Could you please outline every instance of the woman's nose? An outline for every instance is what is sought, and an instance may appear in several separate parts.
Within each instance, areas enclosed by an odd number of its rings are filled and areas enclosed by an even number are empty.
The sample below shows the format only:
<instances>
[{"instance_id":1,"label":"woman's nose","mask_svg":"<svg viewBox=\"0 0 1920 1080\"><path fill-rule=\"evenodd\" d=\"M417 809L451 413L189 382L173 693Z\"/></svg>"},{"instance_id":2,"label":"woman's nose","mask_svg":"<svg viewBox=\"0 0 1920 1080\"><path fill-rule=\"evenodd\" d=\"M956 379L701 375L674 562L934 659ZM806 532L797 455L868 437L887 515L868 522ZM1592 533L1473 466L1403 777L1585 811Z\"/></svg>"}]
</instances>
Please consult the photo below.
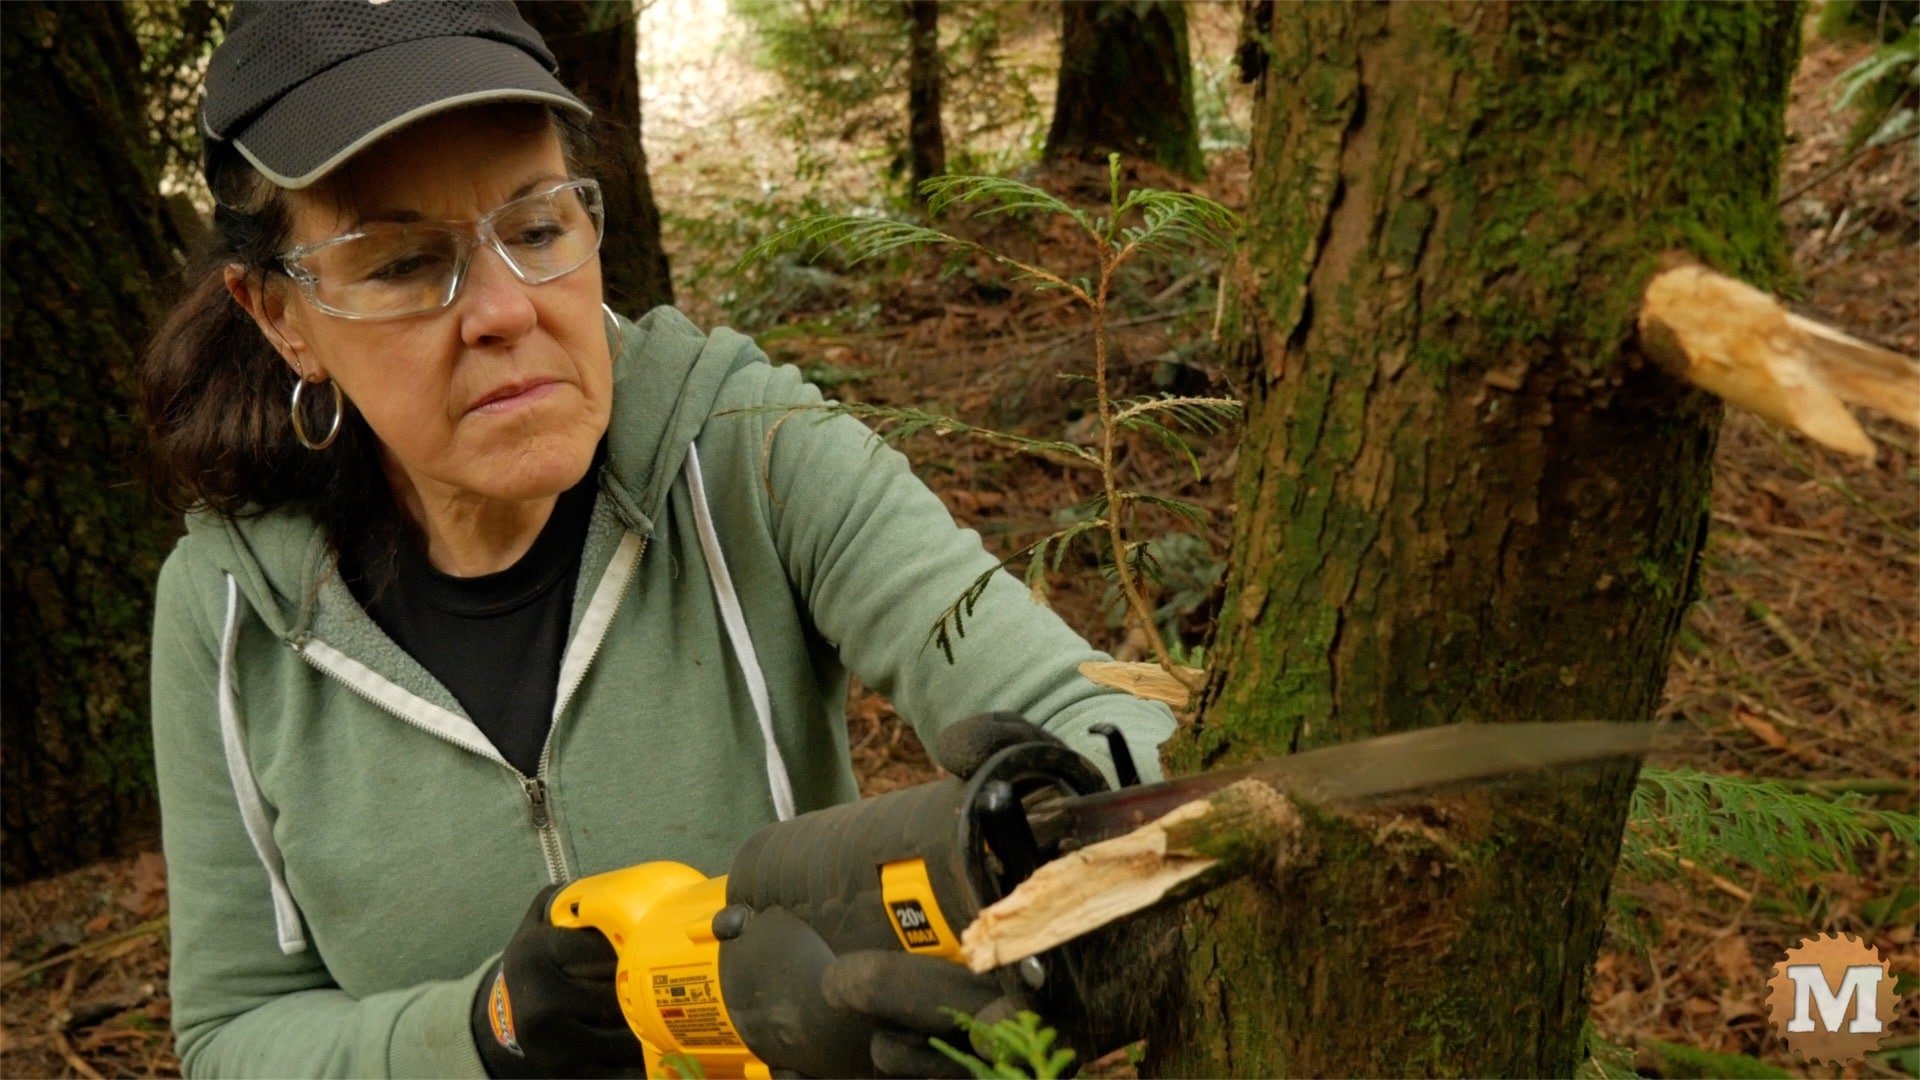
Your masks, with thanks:
<instances>
[{"instance_id":1,"label":"woman's nose","mask_svg":"<svg viewBox=\"0 0 1920 1080\"><path fill-rule=\"evenodd\" d=\"M529 286L520 281L498 253L483 244L473 254L462 289L460 301L462 340L470 347L510 344L529 332L537 324L537 312L528 294Z\"/></svg>"}]
</instances>

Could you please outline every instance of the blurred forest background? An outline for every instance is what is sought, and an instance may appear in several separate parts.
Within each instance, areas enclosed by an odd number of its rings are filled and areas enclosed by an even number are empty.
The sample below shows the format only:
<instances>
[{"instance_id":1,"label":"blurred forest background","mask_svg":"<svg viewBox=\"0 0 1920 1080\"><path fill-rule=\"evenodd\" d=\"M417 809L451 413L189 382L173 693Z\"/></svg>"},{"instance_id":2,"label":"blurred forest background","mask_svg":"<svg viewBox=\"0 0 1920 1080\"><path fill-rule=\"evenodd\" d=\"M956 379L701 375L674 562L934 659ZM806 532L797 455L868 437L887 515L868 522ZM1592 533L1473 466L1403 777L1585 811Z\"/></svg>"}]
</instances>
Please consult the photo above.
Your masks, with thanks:
<instances>
[{"instance_id":1,"label":"blurred forest background","mask_svg":"<svg viewBox=\"0 0 1920 1080\"><path fill-rule=\"evenodd\" d=\"M883 409L924 409L1043 440L1090 445L1094 421L1057 376L1083 369L1091 328L1061 295L1026 289L990 260L909 249L857 264L828 250L743 259L754 246L812 212L920 219L915 180L957 173L1012 177L1094 210L1108 199L1107 152L1123 154L1123 186L1196 192L1243 214L1257 185L1249 150L1256 124L1241 4L992 2L981 0L558 0L524 7L605 121L610 197L609 292L628 315L670 299L701 324L736 326L839 399ZM140 492L133 359L169 298L178 257L204 230L192 115L205 58L220 38L224 5L136 0L123 5L6 3L4 14L5 474L4 892L0 894L0 1075L171 1076L164 863L157 851L145 722L145 638L152 583L177 530ZM1920 1076L1920 857L1878 814L1912 815L1920 792L1920 465L1912 429L1863 413L1877 458L1849 459L1731 408L1719 430L1699 591L1680 628L1658 715L1695 737L1659 760L1637 789L1589 997L1595 1075L1805 1075L1809 1070L1767 1030L1766 980L1776 959L1814 927L1858 934L1889 956L1904 999L1893 1037L1856 1074ZM1920 14L1912 3L1829 3L1808 8L1775 190L1792 266L1771 284L1797 310L1911 356L1920 344ZM1228 255L1198 250L1134 264L1117 277L1109 317L1112 377L1122 394L1237 395L1231 360L1219 343ZM1234 526L1238 431L1190 432L1193 459L1138 457L1133 466L1202 511L1199 528L1149 517L1157 629L1178 658L1202 664L1222 605ZM1075 469L928 429L903 441L920 475L990 547L1009 554L1064 525L1095 488ZM884 699L855 686L847 712L857 769L869 794L932 777L929 757ZM1149 635L1126 625L1112 581L1073 559L1045 575L1050 603L1093 642L1122 659L1154 659ZM1062 219L1039 214L963 220L949 212L939 226L1041 266L1076 265L1086 254ZM1641 585L1682 589L1650 563ZM1124 1057L1097 1065L1099 1075L1131 1075Z\"/></svg>"}]
</instances>

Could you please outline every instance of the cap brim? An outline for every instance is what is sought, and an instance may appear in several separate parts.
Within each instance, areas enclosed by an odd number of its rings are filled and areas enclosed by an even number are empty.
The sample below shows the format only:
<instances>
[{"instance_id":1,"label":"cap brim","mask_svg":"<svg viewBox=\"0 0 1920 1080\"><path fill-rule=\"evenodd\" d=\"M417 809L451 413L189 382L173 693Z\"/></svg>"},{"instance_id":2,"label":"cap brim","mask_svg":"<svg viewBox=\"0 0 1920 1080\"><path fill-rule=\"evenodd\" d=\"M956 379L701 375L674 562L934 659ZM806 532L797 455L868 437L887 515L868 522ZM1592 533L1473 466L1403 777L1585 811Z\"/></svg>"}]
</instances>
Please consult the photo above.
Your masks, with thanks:
<instances>
[{"instance_id":1,"label":"cap brim","mask_svg":"<svg viewBox=\"0 0 1920 1080\"><path fill-rule=\"evenodd\" d=\"M438 37L403 42L351 58L319 74L290 91L233 135L233 146L276 186L298 189L311 185L368 145L410 123L442 111L487 102L524 101L543 103L589 115L591 110L563 87L534 57L507 43L472 37Z\"/></svg>"}]
</instances>

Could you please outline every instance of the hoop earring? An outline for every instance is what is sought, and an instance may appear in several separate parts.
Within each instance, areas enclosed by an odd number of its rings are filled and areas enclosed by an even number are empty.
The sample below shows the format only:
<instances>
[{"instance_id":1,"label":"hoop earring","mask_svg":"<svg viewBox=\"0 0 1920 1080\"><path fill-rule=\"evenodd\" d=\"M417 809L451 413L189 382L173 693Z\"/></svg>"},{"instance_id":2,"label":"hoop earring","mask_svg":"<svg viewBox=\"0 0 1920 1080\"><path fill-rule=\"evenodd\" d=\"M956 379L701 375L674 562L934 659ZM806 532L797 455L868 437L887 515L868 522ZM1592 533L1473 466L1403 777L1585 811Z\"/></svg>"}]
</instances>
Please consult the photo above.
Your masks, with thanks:
<instances>
[{"instance_id":1,"label":"hoop earring","mask_svg":"<svg viewBox=\"0 0 1920 1080\"><path fill-rule=\"evenodd\" d=\"M616 317L610 306L603 302L601 306L606 320L608 336L614 352L617 356L623 343L623 336Z\"/></svg>"},{"instance_id":2,"label":"hoop earring","mask_svg":"<svg viewBox=\"0 0 1920 1080\"><path fill-rule=\"evenodd\" d=\"M323 451L334 443L341 429L344 413L344 402L342 393L336 382L329 380L326 385L332 390L334 410L333 418L325 436L317 442L311 438L306 428L301 405L302 392L308 384L305 379L297 379L292 395L290 406L291 421L296 439L300 444L312 451Z\"/></svg>"}]
</instances>

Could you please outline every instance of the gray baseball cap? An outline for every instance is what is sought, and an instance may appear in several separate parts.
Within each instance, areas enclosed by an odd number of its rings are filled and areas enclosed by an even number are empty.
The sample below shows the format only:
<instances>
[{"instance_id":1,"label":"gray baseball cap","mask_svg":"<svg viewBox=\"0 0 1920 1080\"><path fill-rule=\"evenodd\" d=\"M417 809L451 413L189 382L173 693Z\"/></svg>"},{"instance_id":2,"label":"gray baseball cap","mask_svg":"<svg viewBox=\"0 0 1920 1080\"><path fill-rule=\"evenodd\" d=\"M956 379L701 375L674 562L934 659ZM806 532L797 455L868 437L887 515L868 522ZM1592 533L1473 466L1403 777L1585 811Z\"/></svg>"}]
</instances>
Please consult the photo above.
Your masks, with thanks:
<instances>
[{"instance_id":1,"label":"gray baseball cap","mask_svg":"<svg viewBox=\"0 0 1920 1080\"><path fill-rule=\"evenodd\" d=\"M234 5L225 39L209 62L199 119L207 150L205 166L211 184L223 157L236 152L277 186L307 188L369 144L407 124L445 110L486 102L531 101L590 115L590 109L556 80L554 55L508 0L242 0Z\"/></svg>"}]
</instances>

